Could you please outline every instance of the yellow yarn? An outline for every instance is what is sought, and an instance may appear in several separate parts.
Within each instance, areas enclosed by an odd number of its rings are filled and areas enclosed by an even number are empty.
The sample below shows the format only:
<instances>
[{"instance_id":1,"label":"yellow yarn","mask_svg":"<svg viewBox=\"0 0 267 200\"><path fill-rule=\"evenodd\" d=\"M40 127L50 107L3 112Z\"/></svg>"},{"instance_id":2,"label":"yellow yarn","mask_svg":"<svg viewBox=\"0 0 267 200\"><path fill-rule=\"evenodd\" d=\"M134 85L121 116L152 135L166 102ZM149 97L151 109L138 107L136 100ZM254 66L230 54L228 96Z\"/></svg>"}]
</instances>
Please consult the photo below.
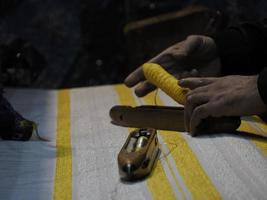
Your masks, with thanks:
<instances>
[{"instance_id":1,"label":"yellow yarn","mask_svg":"<svg viewBox=\"0 0 267 200\"><path fill-rule=\"evenodd\" d=\"M178 84L178 80L159 65L154 63L146 63L142 66L145 78L151 83L158 87L177 102L180 104L184 105L186 101L186 94L188 90L180 87Z\"/></svg>"}]
</instances>

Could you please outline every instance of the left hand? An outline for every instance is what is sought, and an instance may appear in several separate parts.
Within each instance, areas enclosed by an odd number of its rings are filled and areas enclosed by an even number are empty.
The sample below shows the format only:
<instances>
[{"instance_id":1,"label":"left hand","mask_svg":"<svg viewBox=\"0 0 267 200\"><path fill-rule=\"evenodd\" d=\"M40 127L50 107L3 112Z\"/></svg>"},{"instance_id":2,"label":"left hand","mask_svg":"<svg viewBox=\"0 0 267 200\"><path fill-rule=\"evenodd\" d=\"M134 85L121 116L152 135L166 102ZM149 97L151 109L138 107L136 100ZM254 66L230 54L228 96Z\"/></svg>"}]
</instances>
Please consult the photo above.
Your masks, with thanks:
<instances>
[{"instance_id":1,"label":"left hand","mask_svg":"<svg viewBox=\"0 0 267 200\"><path fill-rule=\"evenodd\" d=\"M208 76L218 76L221 71L221 63L220 58L217 52L216 42L210 37L199 35L189 35L185 40L175 44L165 50L161 53L147 62L152 63L156 63L162 66L166 70L173 75L178 79L187 77ZM139 97L144 96L155 89L157 88L146 80L141 66L129 75L125 80L126 86L130 87L137 86L135 89L135 94Z\"/></svg>"},{"instance_id":2,"label":"left hand","mask_svg":"<svg viewBox=\"0 0 267 200\"><path fill-rule=\"evenodd\" d=\"M240 76L237 75L233 76L228 76L217 78L189 78L183 79L179 81L179 86L191 89L187 95L187 102L185 106L185 126L187 131L194 135L196 131L197 126L201 123L202 120L208 117L237 116L246 116L258 114L262 113L267 111L267 106L263 102L259 94L257 86L257 82L258 76Z\"/></svg>"}]
</instances>

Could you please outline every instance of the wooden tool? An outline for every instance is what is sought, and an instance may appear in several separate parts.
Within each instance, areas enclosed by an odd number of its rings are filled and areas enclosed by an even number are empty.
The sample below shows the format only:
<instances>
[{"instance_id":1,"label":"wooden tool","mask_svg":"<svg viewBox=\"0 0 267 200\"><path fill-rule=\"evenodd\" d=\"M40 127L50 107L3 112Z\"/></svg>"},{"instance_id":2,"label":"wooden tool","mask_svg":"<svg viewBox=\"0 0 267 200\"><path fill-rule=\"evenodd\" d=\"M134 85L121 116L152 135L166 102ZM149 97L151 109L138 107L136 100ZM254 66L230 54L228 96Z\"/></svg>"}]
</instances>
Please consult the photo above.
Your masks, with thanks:
<instances>
[{"instance_id":1,"label":"wooden tool","mask_svg":"<svg viewBox=\"0 0 267 200\"><path fill-rule=\"evenodd\" d=\"M151 128L159 130L177 131L181 132L185 131L184 122L184 107L177 107L155 106L140 106L136 107L124 106L113 106L110 111L110 115L113 124L126 127L143 128ZM240 117L225 117L215 118L209 117L201 123L197 129L197 134L218 133L223 133L232 132L239 128L241 122Z\"/></svg>"},{"instance_id":2,"label":"wooden tool","mask_svg":"<svg viewBox=\"0 0 267 200\"><path fill-rule=\"evenodd\" d=\"M119 173L122 180L127 181L132 181L142 179L150 174L156 162L160 151L158 142L157 133L155 129L136 129L135 131L131 132L120 152L118 155L118 159Z\"/></svg>"}]
</instances>

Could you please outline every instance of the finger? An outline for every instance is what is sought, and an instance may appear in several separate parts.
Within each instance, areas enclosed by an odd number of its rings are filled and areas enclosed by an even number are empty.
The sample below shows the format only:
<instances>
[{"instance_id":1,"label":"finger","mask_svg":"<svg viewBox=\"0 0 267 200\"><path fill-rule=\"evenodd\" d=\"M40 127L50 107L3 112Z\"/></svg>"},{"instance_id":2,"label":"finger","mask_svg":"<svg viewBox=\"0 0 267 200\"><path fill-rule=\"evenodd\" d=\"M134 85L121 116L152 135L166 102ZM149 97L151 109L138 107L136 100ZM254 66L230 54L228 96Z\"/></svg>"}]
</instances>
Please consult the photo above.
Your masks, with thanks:
<instances>
[{"instance_id":1,"label":"finger","mask_svg":"<svg viewBox=\"0 0 267 200\"><path fill-rule=\"evenodd\" d=\"M140 67L138 68L133 72L129 75L128 76L124 81L125 85L129 87L133 87L134 86L138 83L145 80L144 74L142 68L143 67Z\"/></svg>"},{"instance_id":2,"label":"finger","mask_svg":"<svg viewBox=\"0 0 267 200\"><path fill-rule=\"evenodd\" d=\"M161 65L163 63L169 60L170 56L167 52L167 50L165 50L163 51L148 61L148 63L156 63Z\"/></svg>"},{"instance_id":3,"label":"finger","mask_svg":"<svg viewBox=\"0 0 267 200\"><path fill-rule=\"evenodd\" d=\"M208 104L205 104L201 105L195 108L190 119L190 133L193 137L196 133L196 127L200 124L201 120L205 119L206 118L210 115L210 114L209 110L210 112L209 106Z\"/></svg>"},{"instance_id":4,"label":"finger","mask_svg":"<svg viewBox=\"0 0 267 200\"><path fill-rule=\"evenodd\" d=\"M125 80L124 82L126 86L131 87L132 87L139 83L140 82L145 80L145 77L143 71L142 66L138 68L129 75L128 76ZM165 68L167 68L174 63L171 61L170 56L163 51L163 52L159 54L147 62L148 63L156 63L160 65Z\"/></svg>"},{"instance_id":5,"label":"finger","mask_svg":"<svg viewBox=\"0 0 267 200\"><path fill-rule=\"evenodd\" d=\"M142 97L144 96L150 92L156 89L156 87L147 81L142 81L144 82L139 83L137 87L135 89L135 93L138 97Z\"/></svg>"},{"instance_id":6,"label":"finger","mask_svg":"<svg viewBox=\"0 0 267 200\"><path fill-rule=\"evenodd\" d=\"M175 49L175 51L173 51L173 57L177 59L182 59L193 53L202 43L202 39L201 38L197 36L192 35L185 38L187 39L183 41L174 46L173 45L173 49Z\"/></svg>"},{"instance_id":7,"label":"finger","mask_svg":"<svg viewBox=\"0 0 267 200\"><path fill-rule=\"evenodd\" d=\"M208 85L215 82L215 81L219 79L217 78L184 78L186 79L182 79L179 81L179 85L182 87L186 88L193 89L203 86Z\"/></svg>"},{"instance_id":8,"label":"finger","mask_svg":"<svg viewBox=\"0 0 267 200\"><path fill-rule=\"evenodd\" d=\"M192 113L196 107L202 104L204 104L208 102L209 101L209 97L205 94L207 93L199 93L199 94L188 96L187 99L185 106L184 117L185 127L188 132L190 132L190 121Z\"/></svg>"},{"instance_id":9,"label":"finger","mask_svg":"<svg viewBox=\"0 0 267 200\"><path fill-rule=\"evenodd\" d=\"M145 78L142 66L141 66L131 73L124 81L125 85L129 87L133 87L134 86L140 82L145 80L147 78ZM160 65L165 68L167 68L172 65L173 65L173 59L171 59L171 57L165 50L153 58L146 62L149 63L156 63Z\"/></svg>"},{"instance_id":10,"label":"finger","mask_svg":"<svg viewBox=\"0 0 267 200\"><path fill-rule=\"evenodd\" d=\"M178 44L171 47L159 54L147 62L149 62L156 63L162 65L166 68L173 64L171 57L173 57L176 59L180 59L184 58L195 50L201 44L202 40L197 36L189 36L185 41L178 43ZM140 82L145 80L145 78L143 72L142 67L139 67L126 78L124 82L126 86L130 87L134 86ZM188 75L184 75L184 77L188 77Z\"/></svg>"},{"instance_id":11,"label":"finger","mask_svg":"<svg viewBox=\"0 0 267 200\"><path fill-rule=\"evenodd\" d=\"M190 121L190 131L192 135L195 135L197 130L197 128L203 119L205 119L210 116L214 117L218 117L221 116L220 113L220 108L218 108L218 104L214 103L205 103L207 104L203 104L195 108L192 114Z\"/></svg>"},{"instance_id":12,"label":"finger","mask_svg":"<svg viewBox=\"0 0 267 200\"><path fill-rule=\"evenodd\" d=\"M187 98L192 95L195 95L201 93L208 93L209 89L210 91L210 86L208 85L206 86L204 86L196 88L193 89L188 91L186 95L186 99Z\"/></svg>"}]
</instances>

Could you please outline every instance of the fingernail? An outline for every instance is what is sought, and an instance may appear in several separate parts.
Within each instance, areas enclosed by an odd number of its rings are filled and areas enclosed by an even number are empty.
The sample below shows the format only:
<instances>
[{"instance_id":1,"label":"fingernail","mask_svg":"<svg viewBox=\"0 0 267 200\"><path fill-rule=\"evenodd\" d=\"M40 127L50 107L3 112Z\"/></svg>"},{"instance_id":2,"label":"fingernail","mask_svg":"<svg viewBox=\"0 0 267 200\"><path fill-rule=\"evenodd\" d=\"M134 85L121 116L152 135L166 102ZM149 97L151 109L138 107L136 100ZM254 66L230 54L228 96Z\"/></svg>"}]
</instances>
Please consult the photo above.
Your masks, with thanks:
<instances>
[{"instance_id":1,"label":"fingernail","mask_svg":"<svg viewBox=\"0 0 267 200\"><path fill-rule=\"evenodd\" d=\"M129 87L131 87L132 86L131 81L131 75L128 75L124 80L124 84Z\"/></svg>"}]
</instances>

